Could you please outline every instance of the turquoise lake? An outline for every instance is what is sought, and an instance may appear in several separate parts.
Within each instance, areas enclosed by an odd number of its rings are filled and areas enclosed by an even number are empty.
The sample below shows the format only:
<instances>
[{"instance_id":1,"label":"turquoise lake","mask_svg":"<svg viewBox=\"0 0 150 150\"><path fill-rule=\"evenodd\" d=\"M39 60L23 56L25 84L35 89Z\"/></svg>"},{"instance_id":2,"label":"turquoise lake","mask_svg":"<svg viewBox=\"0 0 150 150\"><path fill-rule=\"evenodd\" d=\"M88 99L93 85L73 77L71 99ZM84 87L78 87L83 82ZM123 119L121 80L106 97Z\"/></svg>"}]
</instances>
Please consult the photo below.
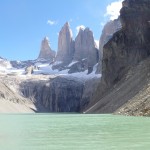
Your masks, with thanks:
<instances>
[{"instance_id":1,"label":"turquoise lake","mask_svg":"<svg viewBox=\"0 0 150 150\"><path fill-rule=\"evenodd\" d=\"M129 117L109 115L102 115L70 114L39 114L7 115L3 114L5 115L0 115L0 150L150 150L150 118L138 117Z\"/></svg>"}]
</instances>

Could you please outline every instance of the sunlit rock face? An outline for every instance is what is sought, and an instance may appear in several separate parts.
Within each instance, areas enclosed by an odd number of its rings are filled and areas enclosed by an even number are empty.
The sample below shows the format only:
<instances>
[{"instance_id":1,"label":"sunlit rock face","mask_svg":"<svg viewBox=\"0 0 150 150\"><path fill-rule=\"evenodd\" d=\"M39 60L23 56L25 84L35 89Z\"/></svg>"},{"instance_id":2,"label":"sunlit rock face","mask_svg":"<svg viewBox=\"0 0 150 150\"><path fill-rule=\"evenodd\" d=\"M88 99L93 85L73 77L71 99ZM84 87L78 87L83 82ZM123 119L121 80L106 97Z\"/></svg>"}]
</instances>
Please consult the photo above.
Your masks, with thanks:
<instances>
[{"instance_id":1,"label":"sunlit rock face","mask_svg":"<svg viewBox=\"0 0 150 150\"><path fill-rule=\"evenodd\" d=\"M75 40L75 52L73 60L76 61L80 61L84 59L87 59L88 66L89 66L93 67L98 61L98 51L95 45L93 34L93 32L88 28L84 28L86 29L80 29L80 30Z\"/></svg>"},{"instance_id":2,"label":"sunlit rock face","mask_svg":"<svg viewBox=\"0 0 150 150\"><path fill-rule=\"evenodd\" d=\"M55 51L53 51L50 47L50 45L48 37L46 37L42 40L40 52L38 59L43 59L48 60L52 62L54 60L55 56Z\"/></svg>"},{"instance_id":3,"label":"sunlit rock face","mask_svg":"<svg viewBox=\"0 0 150 150\"><path fill-rule=\"evenodd\" d=\"M84 29L80 29L80 30L76 38L75 37L75 42L72 38L72 32L70 28L68 23L66 23L62 28L59 34L58 43L58 50L57 55L55 61L53 65L53 69L64 70L64 69L68 69L69 71L69 73L77 72L81 72L91 68L90 70L92 71L93 67L98 61L98 50L96 47L93 35L93 32L88 28ZM68 65L75 62L77 63L72 66Z\"/></svg>"},{"instance_id":4,"label":"sunlit rock face","mask_svg":"<svg viewBox=\"0 0 150 150\"><path fill-rule=\"evenodd\" d=\"M68 21L67 23L64 24L66 25L64 25L59 33L58 44L58 50L56 58L56 60L54 61L61 62L64 64L69 64L72 60L74 52L74 42L72 38L72 32L70 28Z\"/></svg>"}]
</instances>

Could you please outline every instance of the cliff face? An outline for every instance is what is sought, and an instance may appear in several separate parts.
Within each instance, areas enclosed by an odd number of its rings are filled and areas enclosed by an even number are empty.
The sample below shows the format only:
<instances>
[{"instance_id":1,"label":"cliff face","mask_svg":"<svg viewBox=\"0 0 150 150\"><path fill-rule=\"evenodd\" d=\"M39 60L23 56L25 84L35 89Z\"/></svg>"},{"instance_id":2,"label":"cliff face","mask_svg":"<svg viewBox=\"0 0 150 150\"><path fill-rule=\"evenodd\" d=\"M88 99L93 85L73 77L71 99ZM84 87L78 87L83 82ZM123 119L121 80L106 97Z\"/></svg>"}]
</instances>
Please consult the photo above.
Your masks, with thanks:
<instances>
[{"instance_id":1,"label":"cliff face","mask_svg":"<svg viewBox=\"0 0 150 150\"><path fill-rule=\"evenodd\" d=\"M79 112L80 110L80 104L83 92L83 83L75 80L73 79L69 79L61 77L56 77L56 78L44 81L45 80L31 81L21 82L20 88L24 96L35 101L35 105L36 105L38 111L41 112L47 111L48 112Z\"/></svg>"},{"instance_id":2,"label":"cliff face","mask_svg":"<svg viewBox=\"0 0 150 150\"><path fill-rule=\"evenodd\" d=\"M59 31L58 46L58 50L56 58L56 61L61 62L65 64L69 64L72 61L74 52L74 42L72 38L72 32L70 28L68 21L62 28L60 32Z\"/></svg>"},{"instance_id":3,"label":"cliff face","mask_svg":"<svg viewBox=\"0 0 150 150\"><path fill-rule=\"evenodd\" d=\"M56 52L55 54L55 51L51 50L49 42L49 39L46 37L45 37L42 42L41 44L41 48L40 53L38 59L42 59L49 60L51 62L54 60Z\"/></svg>"},{"instance_id":4,"label":"cliff face","mask_svg":"<svg viewBox=\"0 0 150 150\"><path fill-rule=\"evenodd\" d=\"M150 10L150 1L148 0L141 1L139 0L125 0L123 3L123 7L121 11L120 19L123 27L122 30L118 31L113 37L104 47L103 64L102 63L103 68L102 72L103 76L103 79L107 85L109 87L113 85L119 80L121 79L127 68L128 67L132 65L136 65L136 64L150 55L150 26L149 22Z\"/></svg>"},{"instance_id":5,"label":"cliff face","mask_svg":"<svg viewBox=\"0 0 150 150\"><path fill-rule=\"evenodd\" d=\"M135 95L133 92L130 96L132 97L128 97L127 96L125 100L122 95L119 99L115 96L119 91L123 96L126 90L130 91L135 90L139 91L134 81L133 85L136 89L127 87L127 83L124 87L128 89L122 89L125 84L125 77L130 69L135 66L140 62L144 60L149 57L150 53L150 25L149 21L150 11L150 0L125 0L123 3L123 7L120 12L121 13L120 18L122 26L122 29L115 33L111 39L106 43L103 50L102 73L102 78L94 98L95 102L99 101L97 106L93 107L93 112L113 112L118 108L125 103ZM113 98L111 94L116 87L119 87L113 92L116 92ZM103 107L107 105L107 108ZM121 101L120 103L117 99Z\"/></svg>"},{"instance_id":6,"label":"cliff face","mask_svg":"<svg viewBox=\"0 0 150 150\"><path fill-rule=\"evenodd\" d=\"M38 77L34 78L30 77L26 80L22 81L20 84L20 90L23 95L27 98L33 101L35 105L38 112L82 112L87 106L90 102L93 94L98 84L99 79L98 78L94 78L89 80L81 81L82 80L74 77L56 77L48 76L46 77L41 75Z\"/></svg>"},{"instance_id":7,"label":"cliff face","mask_svg":"<svg viewBox=\"0 0 150 150\"><path fill-rule=\"evenodd\" d=\"M75 42L72 38L72 32L70 28L68 23L66 23L62 28L59 34L58 45L58 50L55 61L52 68L54 69L63 70L67 69L69 70L68 73L81 72L82 72L88 69L89 71L89 73L91 73L95 64L98 63L99 53L98 55L98 50L95 45L93 34L93 33L89 28L83 29L85 30L81 29L80 30L76 38L75 37Z\"/></svg>"}]
</instances>

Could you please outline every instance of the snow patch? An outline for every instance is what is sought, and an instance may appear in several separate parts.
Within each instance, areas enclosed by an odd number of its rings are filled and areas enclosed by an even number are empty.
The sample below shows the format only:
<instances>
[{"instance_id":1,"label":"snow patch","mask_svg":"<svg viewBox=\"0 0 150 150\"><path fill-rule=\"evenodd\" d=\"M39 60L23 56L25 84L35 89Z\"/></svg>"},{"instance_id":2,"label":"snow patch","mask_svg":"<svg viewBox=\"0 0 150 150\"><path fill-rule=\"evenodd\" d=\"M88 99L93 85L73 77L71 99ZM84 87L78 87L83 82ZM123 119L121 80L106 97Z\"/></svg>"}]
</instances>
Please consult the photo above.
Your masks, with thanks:
<instances>
[{"instance_id":1,"label":"snow patch","mask_svg":"<svg viewBox=\"0 0 150 150\"><path fill-rule=\"evenodd\" d=\"M79 61L74 61L67 66L70 67Z\"/></svg>"},{"instance_id":2,"label":"snow patch","mask_svg":"<svg viewBox=\"0 0 150 150\"><path fill-rule=\"evenodd\" d=\"M98 50L99 48L99 40L95 40L95 46Z\"/></svg>"},{"instance_id":3,"label":"snow patch","mask_svg":"<svg viewBox=\"0 0 150 150\"><path fill-rule=\"evenodd\" d=\"M62 63L62 61L57 61L52 64L54 65L58 65Z\"/></svg>"}]
</instances>

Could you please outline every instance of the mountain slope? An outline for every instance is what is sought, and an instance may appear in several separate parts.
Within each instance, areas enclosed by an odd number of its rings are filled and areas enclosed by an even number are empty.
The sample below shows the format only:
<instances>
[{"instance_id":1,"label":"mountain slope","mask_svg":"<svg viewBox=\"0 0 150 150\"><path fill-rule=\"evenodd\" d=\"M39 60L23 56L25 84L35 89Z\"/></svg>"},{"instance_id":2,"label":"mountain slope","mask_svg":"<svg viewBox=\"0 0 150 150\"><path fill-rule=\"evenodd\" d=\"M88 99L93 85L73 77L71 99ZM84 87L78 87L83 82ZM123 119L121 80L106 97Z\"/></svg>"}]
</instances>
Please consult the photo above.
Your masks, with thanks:
<instances>
[{"instance_id":1,"label":"mountain slope","mask_svg":"<svg viewBox=\"0 0 150 150\"><path fill-rule=\"evenodd\" d=\"M150 63L150 58L148 58L140 63L136 66L130 68L125 76L118 83L114 85L114 87L109 90L109 91L105 93L104 97L94 105L85 112L88 113L112 113L116 111L116 114L136 115L145 115L144 112L145 109L150 111L150 96L148 93L150 90L150 67L149 69Z\"/></svg>"},{"instance_id":2,"label":"mountain slope","mask_svg":"<svg viewBox=\"0 0 150 150\"><path fill-rule=\"evenodd\" d=\"M0 112L5 113L10 113L14 112L15 113L20 112L24 113L22 112L30 112L30 113L35 111L36 110L34 106L33 102L31 102L31 100L25 98L20 94L18 88L17 90L17 86L13 85L12 86L13 82L13 81L11 77L7 78L6 76L1 76L0 83ZM15 84L17 84L16 81Z\"/></svg>"}]
</instances>

